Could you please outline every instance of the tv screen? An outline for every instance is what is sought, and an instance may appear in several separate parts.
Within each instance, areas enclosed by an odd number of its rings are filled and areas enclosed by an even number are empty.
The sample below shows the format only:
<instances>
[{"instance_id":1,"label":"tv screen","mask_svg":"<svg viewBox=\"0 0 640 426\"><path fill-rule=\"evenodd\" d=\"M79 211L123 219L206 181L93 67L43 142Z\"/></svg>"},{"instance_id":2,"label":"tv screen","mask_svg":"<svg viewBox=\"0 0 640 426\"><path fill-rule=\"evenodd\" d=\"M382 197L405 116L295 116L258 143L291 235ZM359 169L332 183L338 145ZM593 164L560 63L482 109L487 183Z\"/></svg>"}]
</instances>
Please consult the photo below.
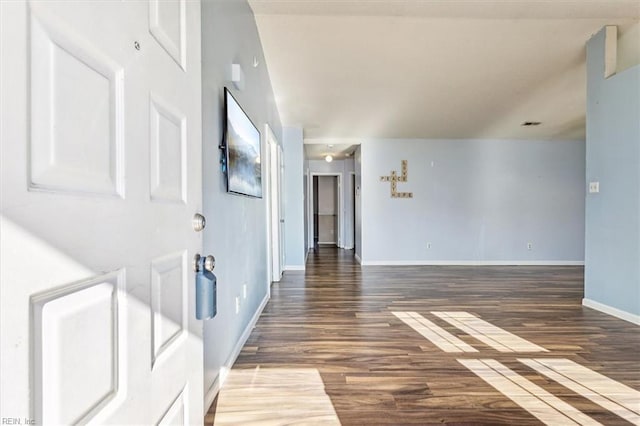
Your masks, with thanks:
<instances>
[{"instance_id":1,"label":"tv screen","mask_svg":"<svg viewBox=\"0 0 640 426\"><path fill-rule=\"evenodd\" d=\"M225 112L224 141L226 165L227 192L262 198L261 161L261 146L260 133L227 88L224 89Z\"/></svg>"}]
</instances>

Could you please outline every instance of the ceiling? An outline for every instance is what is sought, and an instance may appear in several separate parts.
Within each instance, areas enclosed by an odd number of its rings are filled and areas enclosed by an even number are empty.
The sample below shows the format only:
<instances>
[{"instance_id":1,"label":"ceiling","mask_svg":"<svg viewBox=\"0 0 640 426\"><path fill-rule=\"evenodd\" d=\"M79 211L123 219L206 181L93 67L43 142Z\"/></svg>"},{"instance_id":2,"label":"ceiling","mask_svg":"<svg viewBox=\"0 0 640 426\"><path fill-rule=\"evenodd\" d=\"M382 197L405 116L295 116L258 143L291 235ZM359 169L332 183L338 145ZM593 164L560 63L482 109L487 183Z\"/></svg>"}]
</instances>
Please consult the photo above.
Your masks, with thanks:
<instances>
[{"instance_id":1,"label":"ceiling","mask_svg":"<svg viewBox=\"0 0 640 426\"><path fill-rule=\"evenodd\" d=\"M523 1L447 0L248 0L254 11L278 107L283 124L303 126L305 143L351 145L370 138L503 138L582 139L585 133L585 42L604 25L618 25L621 34L640 19L640 0ZM522 127L524 121L539 121L542 125Z\"/></svg>"},{"instance_id":2,"label":"ceiling","mask_svg":"<svg viewBox=\"0 0 640 426\"><path fill-rule=\"evenodd\" d=\"M304 146L305 158L316 160L323 159L328 155L331 155L332 160L343 160L352 157L360 142L356 140L354 144L345 143L333 143L330 141L315 139L317 140L307 140Z\"/></svg>"}]
</instances>

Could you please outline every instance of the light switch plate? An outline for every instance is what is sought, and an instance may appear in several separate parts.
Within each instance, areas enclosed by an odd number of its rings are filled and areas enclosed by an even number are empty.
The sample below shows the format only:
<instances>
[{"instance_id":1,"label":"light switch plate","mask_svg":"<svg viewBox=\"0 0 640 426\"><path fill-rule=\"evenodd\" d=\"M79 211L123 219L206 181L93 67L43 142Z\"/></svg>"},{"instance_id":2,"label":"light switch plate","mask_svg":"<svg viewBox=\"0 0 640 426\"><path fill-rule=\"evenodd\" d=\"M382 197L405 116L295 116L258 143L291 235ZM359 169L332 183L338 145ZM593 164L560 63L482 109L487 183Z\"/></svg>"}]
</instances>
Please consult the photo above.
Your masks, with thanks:
<instances>
[{"instance_id":1,"label":"light switch plate","mask_svg":"<svg viewBox=\"0 0 640 426\"><path fill-rule=\"evenodd\" d=\"M589 185L589 193L599 193L599 182L590 182Z\"/></svg>"}]
</instances>

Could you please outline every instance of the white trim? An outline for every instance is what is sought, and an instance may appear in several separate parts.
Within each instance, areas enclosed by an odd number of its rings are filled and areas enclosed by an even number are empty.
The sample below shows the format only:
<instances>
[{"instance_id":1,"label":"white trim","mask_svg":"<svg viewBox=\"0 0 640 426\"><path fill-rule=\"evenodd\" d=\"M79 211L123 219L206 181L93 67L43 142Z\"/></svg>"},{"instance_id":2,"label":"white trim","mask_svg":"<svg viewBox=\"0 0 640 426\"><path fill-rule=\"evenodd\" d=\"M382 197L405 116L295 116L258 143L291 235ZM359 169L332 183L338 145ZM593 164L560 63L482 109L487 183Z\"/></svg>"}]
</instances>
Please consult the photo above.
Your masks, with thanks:
<instances>
[{"instance_id":1,"label":"white trim","mask_svg":"<svg viewBox=\"0 0 640 426\"><path fill-rule=\"evenodd\" d=\"M381 261L360 261L361 265L378 266L580 266L584 265L584 261L537 261L515 260L484 261L480 260L411 260L407 261L389 260Z\"/></svg>"},{"instance_id":2,"label":"white trim","mask_svg":"<svg viewBox=\"0 0 640 426\"><path fill-rule=\"evenodd\" d=\"M311 175L310 169L307 167L306 173L307 179L307 187L306 200L307 208L307 226L305 230L307 237L307 241L308 249L315 249L314 245L313 236L313 197L312 189L313 187L313 178Z\"/></svg>"},{"instance_id":3,"label":"white trim","mask_svg":"<svg viewBox=\"0 0 640 426\"><path fill-rule=\"evenodd\" d=\"M273 196L271 188L271 154L270 133L272 134L269 124L265 123L265 148L264 159L266 166L266 170L264 184L267 190L266 202L264 203L266 215L266 239L268 247L266 259L267 263L267 274L268 278L267 282L267 294L270 294L270 285L273 280L274 271L273 270L273 255L274 257L273 242L272 207L271 205Z\"/></svg>"},{"instance_id":4,"label":"white trim","mask_svg":"<svg viewBox=\"0 0 640 426\"><path fill-rule=\"evenodd\" d=\"M305 269L305 265L285 265L284 268L285 271L304 271Z\"/></svg>"},{"instance_id":5,"label":"white trim","mask_svg":"<svg viewBox=\"0 0 640 426\"><path fill-rule=\"evenodd\" d=\"M363 263L360 257L356 252L354 255L355 259L358 263L362 265Z\"/></svg>"},{"instance_id":6,"label":"white trim","mask_svg":"<svg viewBox=\"0 0 640 426\"><path fill-rule=\"evenodd\" d=\"M353 208L353 209L350 213L349 221L351 225L350 234L347 238L347 233L345 229L344 241L351 241L350 247L345 244L344 249L348 250L355 248L356 213L356 175L355 171L350 171L349 174L351 179L348 183L349 190L351 197L347 201L350 209ZM347 222L347 218L345 214L345 223ZM346 214L346 205L344 210ZM354 161L354 168L355 166L355 159Z\"/></svg>"},{"instance_id":7,"label":"white trim","mask_svg":"<svg viewBox=\"0 0 640 426\"><path fill-rule=\"evenodd\" d=\"M223 385L226 378L226 374L222 375L222 371L230 371L237 358L250 335L269 300L269 296L265 295L260 305L256 311L234 347L230 355L224 365L220 368L220 372L207 392L205 396L204 415L207 413L216 396Z\"/></svg>"},{"instance_id":8,"label":"white trim","mask_svg":"<svg viewBox=\"0 0 640 426\"><path fill-rule=\"evenodd\" d=\"M583 306L593 309L635 324L640 326L640 315L633 314L595 301L587 298L583 298L582 303Z\"/></svg>"}]
</instances>

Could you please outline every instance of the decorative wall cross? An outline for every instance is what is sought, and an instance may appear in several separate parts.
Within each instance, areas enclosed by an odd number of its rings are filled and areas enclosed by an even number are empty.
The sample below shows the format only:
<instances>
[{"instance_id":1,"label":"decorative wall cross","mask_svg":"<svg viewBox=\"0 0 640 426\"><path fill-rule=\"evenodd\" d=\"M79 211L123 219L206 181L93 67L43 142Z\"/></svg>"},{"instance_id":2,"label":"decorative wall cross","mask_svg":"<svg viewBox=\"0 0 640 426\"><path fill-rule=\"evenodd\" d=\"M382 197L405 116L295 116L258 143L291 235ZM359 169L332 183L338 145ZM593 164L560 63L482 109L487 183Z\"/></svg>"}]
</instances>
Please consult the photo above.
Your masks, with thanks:
<instances>
[{"instance_id":1,"label":"decorative wall cross","mask_svg":"<svg viewBox=\"0 0 640 426\"><path fill-rule=\"evenodd\" d=\"M398 176L396 171L391 171L389 176L381 176L379 181L386 182L391 182L391 198L413 198L413 192L397 192L397 182L407 182L408 178L408 160L401 160L401 174L402 175Z\"/></svg>"}]
</instances>

